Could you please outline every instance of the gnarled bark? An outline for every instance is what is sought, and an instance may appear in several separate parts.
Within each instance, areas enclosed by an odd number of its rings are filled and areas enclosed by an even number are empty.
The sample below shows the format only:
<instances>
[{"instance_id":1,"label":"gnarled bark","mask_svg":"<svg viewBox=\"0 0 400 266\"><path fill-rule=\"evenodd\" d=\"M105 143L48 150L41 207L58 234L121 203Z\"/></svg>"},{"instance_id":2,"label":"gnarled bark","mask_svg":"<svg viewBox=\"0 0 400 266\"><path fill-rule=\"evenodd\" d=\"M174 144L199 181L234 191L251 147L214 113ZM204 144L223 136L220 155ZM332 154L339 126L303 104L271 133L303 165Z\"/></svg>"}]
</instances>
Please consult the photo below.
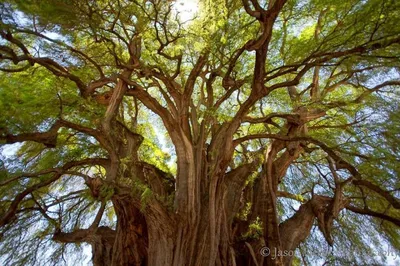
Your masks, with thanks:
<instances>
[{"instance_id":1,"label":"gnarled bark","mask_svg":"<svg viewBox=\"0 0 400 266\"><path fill-rule=\"evenodd\" d=\"M147 265L147 254L148 238L146 221L143 215L137 207L133 205L129 198L123 199L117 197L112 200L117 218L117 224L115 240L113 247L112 257L112 261L111 265L116 266L140 266Z\"/></svg>"}]
</instances>

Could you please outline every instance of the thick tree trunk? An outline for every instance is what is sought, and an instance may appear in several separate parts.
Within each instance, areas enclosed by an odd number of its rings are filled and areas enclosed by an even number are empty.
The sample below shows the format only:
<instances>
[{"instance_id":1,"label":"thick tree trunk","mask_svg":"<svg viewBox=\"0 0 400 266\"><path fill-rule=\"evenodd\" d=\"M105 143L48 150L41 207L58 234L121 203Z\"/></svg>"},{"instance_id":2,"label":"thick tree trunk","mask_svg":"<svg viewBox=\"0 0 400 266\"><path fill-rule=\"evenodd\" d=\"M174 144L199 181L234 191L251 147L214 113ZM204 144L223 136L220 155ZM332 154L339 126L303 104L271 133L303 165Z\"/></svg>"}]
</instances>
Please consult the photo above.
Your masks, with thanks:
<instances>
[{"instance_id":1,"label":"thick tree trunk","mask_svg":"<svg viewBox=\"0 0 400 266\"><path fill-rule=\"evenodd\" d=\"M160 205L150 202L151 206L139 211L137 204L133 204L134 198L113 196L112 200L117 218L117 226L113 238L100 238L95 242L91 243L93 248L93 262L95 266L117 265L126 266L131 265L135 266L142 265L170 265L178 266L185 265L189 266L200 265L235 265L235 255L231 246L233 236L231 228L233 219L228 222L228 217L234 211L225 207L230 201L225 201L224 191L217 191L216 206L216 214L213 218L216 227L215 234L211 234L209 205L207 197L203 198L200 215L198 215L194 224L186 217L168 212ZM218 189L224 190L224 186Z\"/></svg>"},{"instance_id":2,"label":"thick tree trunk","mask_svg":"<svg viewBox=\"0 0 400 266\"><path fill-rule=\"evenodd\" d=\"M203 209L196 224L192 225L188 219L171 220L169 219L149 219L148 222L149 247L148 252L148 265L170 265L176 266L185 265L189 266L200 265L233 265L231 258L229 256L229 238L227 234L225 215L221 212L216 217L217 234L213 236L215 240L211 241L211 235L208 206L203 204ZM214 250L212 243L214 241L218 244Z\"/></svg>"},{"instance_id":3,"label":"thick tree trunk","mask_svg":"<svg viewBox=\"0 0 400 266\"><path fill-rule=\"evenodd\" d=\"M115 241L115 232L111 229L107 227L100 227L97 229L98 237L94 238L91 243L92 249L92 255L93 253L92 259L93 265L96 266L111 265L112 259L113 248Z\"/></svg>"},{"instance_id":4,"label":"thick tree trunk","mask_svg":"<svg viewBox=\"0 0 400 266\"><path fill-rule=\"evenodd\" d=\"M142 266L147 265L147 254L148 238L146 221L143 215L137 207L133 205L129 198L123 199L115 198L113 202L117 218L116 236L113 248L112 261L111 266Z\"/></svg>"},{"instance_id":5,"label":"thick tree trunk","mask_svg":"<svg viewBox=\"0 0 400 266\"><path fill-rule=\"evenodd\" d=\"M93 231L87 230L79 230L72 233L58 233L54 239L61 242L76 242L85 241L91 244L93 249L93 262L94 266L123 265L166 265L177 266L184 265L191 266L214 265L218 266L245 265L283 265L288 266L292 264L292 255L280 256L274 253L284 251L294 253L299 244L307 238L316 217L327 214L323 211L334 202L332 198L316 195L310 200L299 208L295 215L278 225L275 209L269 195L265 175L266 168L254 184L254 189L250 190L252 197L238 192L243 188L242 177L252 165L246 165L224 176L224 181L218 188L215 204L216 208L214 219L216 230L211 232L210 219L209 200L206 196L202 198L201 212L195 224L191 224L189 219L165 210L162 205L152 204L151 208L139 209L133 198L117 196L112 198L118 221L116 231L102 226ZM249 228L249 223L253 222L255 217L259 217L263 224L263 232L258 238L246 240L239 240ZM254 203L253 207L247 221L241 222L234 217L240 209L240 202L245 199ZM263 257L259 252L261 247L269 247L271 255ZM216 246L211 245L216 242Z\"/></svg>"},{"instance_id":6,"label":"thick tree trunk","mask_svg":"<svg viewBox=\"0 0 400 266\"><path fill-rule=\"evenodd\" d=\"M270 248L271 252L283 250L294 251L308 236L315 217L316 210L321 206L327 206L329 200L316 198L303 205L295 215L277 227L271 216L275 215L265 194L258 192L264 190L260 183L255 183L258 188L254 192L255 197L265 195L255 201L257 208L252 210L255 215L267 215L262 220L266 224L264 233L260 239L249 243L243 242L238 245L238 238L244 231L248 230L248 224L239 230L233 214L238 211L235 202L241 200L230 193L223 193L219 195L225 195L217 200L216 204L218 208L214 218L217 229L215 235L211 235L210 226L210 219L207 201L203 202L201 215L199 216L198 223L193 226L185 219L181 217L165 213L160 210L147 211L145 216L127 199L113 199L118 221L116 232L106 227L98 227L95 240L89 241L93 249L93 262L95 266L118 265L126 266L149 265L193 266L212 265L220 266L243 265L291 265L292 257L288 256L282 257L269 256L263 257L259 251L262 246ZM217 244L216 249L212 248L212 237ZM273 237L278 234L279 240Z\"/></svg>"},{"instance_id":7,"label":"thick tree trunk","mask_svg":"<svg viewBox=\"0 0 400 266\"><path fill-rule=\"evenodd\" d=\"M175 196L185 200L179 200L173 211L164 205L162 196L167 195L163 189L158 189L151 180L156 179L164 180L161 172L159 177L152 171L146 171L138 166L134 176L148 182L155 196L147 204L141 211L139 198L127 193L118 193L112 197L117 219L116 235L112 250L111 264L107 264L111 259L104 259L104 265L123 266L160 265L187 266L214 265L218 266L239 265L243 262L247 265L283 265L282 257L262 256L259 251L261 247L268 247L271 251L278 250L287 245L281 243L279 224L276 207L277 193L278 184L292 161L298 156L299 150L298 142L291 150L287 150L278 157L277 153L285 148L285 141L275 141L267 151L264 165L251 199L252 207L248 221L242 228L238 229L236 216L243 205L243 190L249 175L259 166L259 162L255 161L236 168L227 173L225 168L208 166L204 163L194 165L194 156L188 156L182 165L178 163L180 180L176 185L185 192ZM249 229L249 223L260 218L263 232L258 240L250 243L242 242L244 249L237 245L241 238ZM188 153L198 155L197 161L210 163L216 160L216 165L225 165L224 161L206 157L202 153L204 149L200 148L198 153L196 149ZM100 249L100 251L109 255L109 247ZM193 166L188 168L188 164Z\"/></svg>"}]
</instances>

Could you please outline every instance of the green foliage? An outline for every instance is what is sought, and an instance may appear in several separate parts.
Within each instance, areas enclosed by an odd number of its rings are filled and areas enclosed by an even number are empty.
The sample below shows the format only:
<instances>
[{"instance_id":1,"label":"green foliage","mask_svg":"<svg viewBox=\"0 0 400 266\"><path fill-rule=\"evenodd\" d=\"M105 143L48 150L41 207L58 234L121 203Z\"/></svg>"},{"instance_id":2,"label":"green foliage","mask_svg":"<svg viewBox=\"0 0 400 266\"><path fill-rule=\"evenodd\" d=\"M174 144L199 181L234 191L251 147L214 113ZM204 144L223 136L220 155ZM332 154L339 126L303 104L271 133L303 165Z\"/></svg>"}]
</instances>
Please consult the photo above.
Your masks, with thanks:
<instances>
[{"instance_id":1,"label":"green foliage","mask_svg":"<svg viewBox=\"0 0 400 266\"><path fill-rule=\"evenodd\" d=\"M2 80L0 94L0 111L2 115L0 119L0 128L6 128L13 132L18 131L27 131L44 130L52 121L59 112L58 107L58 101L56 93L56 79L48 75L48 72L42 69L37 69L28 72L12 75L4 73L0 73L0 79ZM18 90L14 89L18 86Z\"/></svg>"},{"instance_id":2,"label":"green foliage","mask_svg":"<svg viewBox=\"0 0 400 266\"><path fill-rule=\"evenodd\" d=\"M105 201L109 201L114 194L114 187L112 185L104 184L100 187L99 194L100 198Z\"/></svg>"},{"instance_id":3,"label":"green foliage","mask_svg":"<svg viewBox=\"0 0 400 266\"><path fill-rule=\"evenodd\" d=\"M250 215L252 204L251 202L247 202L245 205L245 206L241 211L240 213L237 213L237 218L241 220L246 221L248 218L249 213Z\"/></svg>"},{"instance_id":4,"label":"green foliage","mask_svg":"<svg viewBox=\"0 0 400 266\"><path fill-rule=\"evenodd\" d=\"M248 231L243 235L241 236L245 239L259 239L263 234L263 226L261 221L259 217L258 217L253 221L249 224L249 226Z\"/></svg>"},{"instance_id":5,"label":"green foliage","mask_svg":"<svg viewBox=\"0 0 400 266\"><path fill-rule=\"evenodd\" d=\"M37 259L42 255L46 264L64 263L61 258L80 246L51 244L52 235L59 226L66 232L88 227L96 214L99 198L108 205L102 223L113 228L117 217L110 200L121 189L131 192L131 198L139 200L143 214L155 203L159 203L172 213L176 212L174 202L179 185L177 179L191 162L183 162L178 169L178 152L195 161L196 173L201 175L201 201L209 200L208 188L213 172L219 175L249 163L258 165L241 179L244 189L241 209L235 211L237 219L249 228L239 236L243 239L259 240L263 234L262 218L249 221L254 204L248 195L264 172L265 153L274 142L279 148L276 158L287 155L291 141L278 142L273 136L287 138L295 126L303 128L293 136L316 139L357 169L363 179L381 187L398 200L400 183L400 110L398 84L375 87L388 81L399 80L399 26L400 2L393 0L344 1L332 0L288 0L274 22L271 34L264 65L255 70L257 53L247 47L262 36L266 26L244 10L242 1L200 1L196 19L183 23L176 13L174 1L144 1L12 0L0 2L0 145L11 142L14 137L34 133L43 134L63 119L64 123L56 132L57 142L55 147L32 141L26 141L12 149L12 154L0 162L0 188L0 219L18 194L53 177L66 163L94 158L116 161L111 165L82 164L72 167L56 181L28 193L18 205L19 212L14 224L1 233L3 241L0 254L8 265L38 265ZM399 229L392 223L375 218L363 218L345 209L336 220L332 234L335 240L334 249L329 248L315 226L301 249L302 261L297 254L293 264L300 265L303 260L312 265L324 261L347 264L379 263L379 259L368 256L382 239L400 251ZM279 218L290 218L298 208L315 194L334 197L335 179L328 165L328 152L312 141L301 140L299 154L294 155L287 172L279 181L278 189L292 194L291 199L278 199ZM349 182L342 192L356 206L400 219L399 211L377 192L360 189ZM107 126L110 109L109 97L121 83L125 85L127 91ZM116 179L100 185L98 198L86 187L87 179L95 177L102 181L108 181L112 166L118 168ZM155 185L150 182L147 174L141 167L149 163L163 179ZM306 112L318 111L323 115L304 121L298 121L302 109ZM206 61L193 80L189 78L200 56L206 56ZM255 91L255 71L265 72L260 91ZM342 181L350 177L349 170L338 168L336 172ZM130 142L126 133L143 136L141 144ZM250 137L233 148L227 141ZM295 95L289 93L290 86L281 84L293 80ZM318 98L310 92L317 84L319 91ZM83 95L82 88L95 88L87 95ZM157 193L158 186L164 188L166 195ZM190 86L192 81L192 94L183 96ZM223 133L234 131L228 140ZM241 51L240 55L232 66L233 58ZM129 72L129 83L122 77ZM268 1L259 1L264 9ZM105 132L108 125L113 130Z\"/></svg>"}]
</instances>

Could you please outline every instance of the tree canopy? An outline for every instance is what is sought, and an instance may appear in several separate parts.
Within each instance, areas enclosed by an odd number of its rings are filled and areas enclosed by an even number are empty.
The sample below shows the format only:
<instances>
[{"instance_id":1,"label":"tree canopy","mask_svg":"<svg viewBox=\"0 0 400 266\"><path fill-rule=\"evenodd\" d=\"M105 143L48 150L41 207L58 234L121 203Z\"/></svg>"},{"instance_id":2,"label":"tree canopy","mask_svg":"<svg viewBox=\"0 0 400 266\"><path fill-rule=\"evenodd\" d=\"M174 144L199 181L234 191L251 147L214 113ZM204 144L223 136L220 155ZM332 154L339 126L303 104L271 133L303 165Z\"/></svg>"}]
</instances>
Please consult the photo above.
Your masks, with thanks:
<instances>
[{"instance_id":1,"label":"tree canopy","mask_svg":"<svg viewBox=\"0 0 400 266\"><path fill-rule=\"evenodd\" d=\"M197 14L184 20L177 2L158 0L10 0L0 2L0 141L3 151L0 163L0 261L8 265L73 265L73 258L80 264L83 244L91 244L94 265L343 265L382 263L388 250L400 254L400 23L400 2L395 0L265 0L199 1ZM275 256L262 253L264 249L294 252L289 255Z\"/></svg>"}]
</instances>

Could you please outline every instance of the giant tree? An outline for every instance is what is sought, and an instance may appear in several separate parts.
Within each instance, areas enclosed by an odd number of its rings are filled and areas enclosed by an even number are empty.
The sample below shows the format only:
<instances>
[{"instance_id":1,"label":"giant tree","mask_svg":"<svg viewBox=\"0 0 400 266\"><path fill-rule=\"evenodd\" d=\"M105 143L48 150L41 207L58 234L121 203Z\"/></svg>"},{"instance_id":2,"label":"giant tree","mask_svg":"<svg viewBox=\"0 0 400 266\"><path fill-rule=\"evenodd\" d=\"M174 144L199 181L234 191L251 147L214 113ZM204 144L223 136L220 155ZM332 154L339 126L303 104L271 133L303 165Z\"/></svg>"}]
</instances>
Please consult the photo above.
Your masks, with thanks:
<instances>
[{"instance_id":1,"label":"giant tree","mask_svg":"<svg viewBox=\"0 0 400 266\"><path fill-rule=\"evenodd\" d=\"M399 229L400 223L399 77L400 57L400 2L393 0L268 0L200 1L198 14L185 22L175 1L149 0L85 1L71 0L11 0L1 2L0 43L0 139L9 152L1 160L0 199L1 253L3 262L12 265L40 265L66 262L66 256L85 243L91 245L94 265L283 265L323 262L342 265L380 261L371 252L371 248L383 249L379 244L382 240L394 250L400 249Z\"/></svg>"}]
</instances>

